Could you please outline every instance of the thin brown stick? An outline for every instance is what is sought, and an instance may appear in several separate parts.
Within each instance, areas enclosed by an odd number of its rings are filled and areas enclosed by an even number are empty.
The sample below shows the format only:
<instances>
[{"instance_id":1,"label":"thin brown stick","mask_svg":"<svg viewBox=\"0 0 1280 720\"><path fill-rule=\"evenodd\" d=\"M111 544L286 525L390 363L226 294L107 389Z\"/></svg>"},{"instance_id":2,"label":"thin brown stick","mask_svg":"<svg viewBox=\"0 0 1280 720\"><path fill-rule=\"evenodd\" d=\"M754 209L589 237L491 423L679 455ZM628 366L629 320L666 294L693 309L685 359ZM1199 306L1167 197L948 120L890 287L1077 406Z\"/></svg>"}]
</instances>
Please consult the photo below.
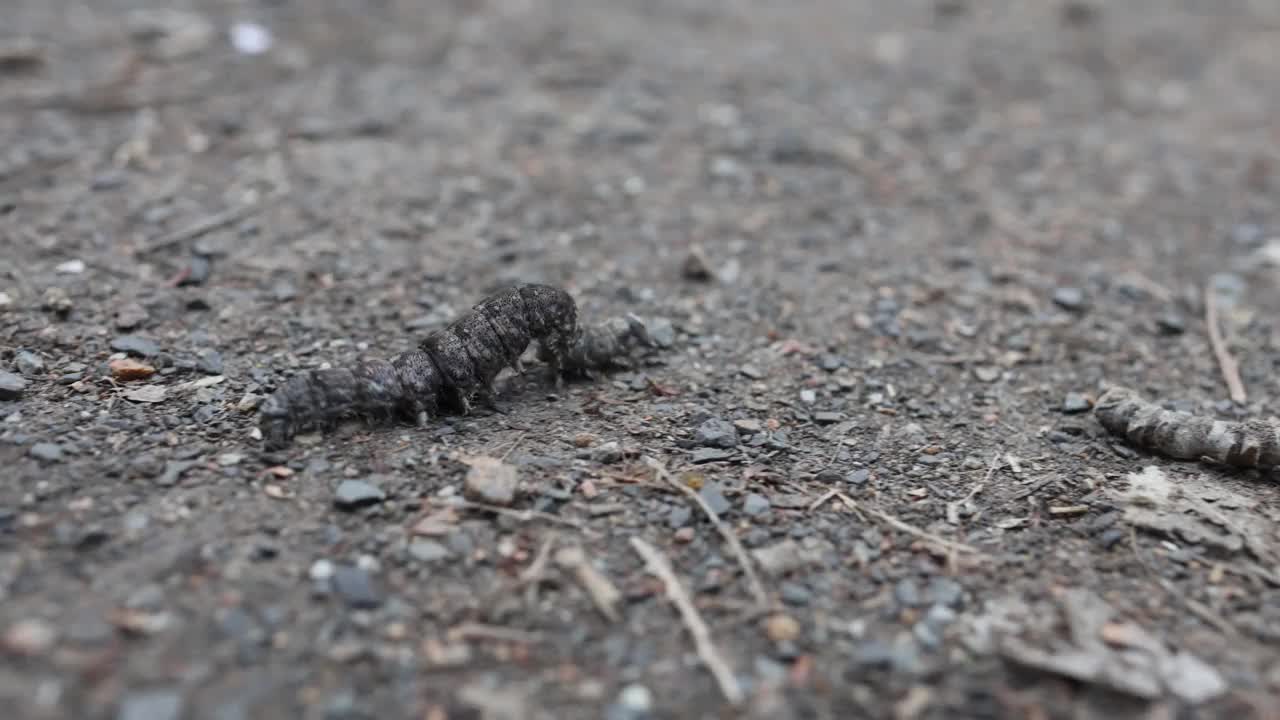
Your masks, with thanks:
<instances>
[{"instance_id":1,"label":"thin brown stick","mask_svg":"<svg viewBox=\"0 0 1280 720\"><path fill-rule=\"evenodd\" d=\"M591 564L582 547L575 545L559 550L555 555L555 561L561 567L572 572L577 581L589 595L599 611L610 621L616 622L621 618L617 606L622 599L622 594L608 578Z\"/></svg>"},{"instance_id":2,"label":"thin brown stick","mask_svg":"<svg viewBox=\"0 0 1280 720\"><path fill-rule=\"evenodd\" d=\"M1227 347L1221 332L1216 297L1212 286L1207 286L1205 292L1205 311L1210 343L1229 391L1231 399L1237 403L1247 403L1247 395L1239 371L1238 364Z\"/></svg>"},{"instance_id":3,"label":"thin brown stick","mask_svg":"<svg viewBox=\"0 0 1280 720\"><path fill-rule=\"evenodd\" d=\"M1002 453L997 453L990 462L986 474L982 480L974 484L963 499L947 504L946 513L948 522L953 525L959 525L959 509L983 490L1001 464Z\"/></svg>"},{"instance_id":4,"label":"thin brown stick","mask_svg":"<svg viewBox=\"0 0 1280 720\"><path fill-rule=\"evenodd\" d=\"M515 449L517 449L523 440L527 433L527 431L522 431L511 444L509 448L504 452L500 459L505 461Z\"/></svg>"},{"instance_id":5,"label":"thin brown stick","mask_svg":"<svg viewBox=\"0 0 1280 720\"><path fill-rule=\"evenodd\" d=\"M861 510L881 520L894 528L935 544L951 552L957 553L961 552L981 556L986 555L978 549L966 544L949 540L909 524L890 514L875 508L860 506L849 498L845 503L852 503Z\"/></svg>"},{"instance_id":6,"label":"thin brown stick","mask_svg":"<svg viewBox=\"0 0 1280 720\"><path fill-rule=\"evenodd\" d=\"M679 612L684 623L694 640L698 656L715 678L723 694L732 706L740 706L746 696L736 677L711 640L710 631L676 576L667 558L657 549L640 538L632 536L629 540L636 552L644 559L648 572L661 580L667 597Z\"/></svg>"},{"instance_id":7,"label":"thin brown stick","mask_svg":"<svg viewBox=\"0 0 1280 720\"><path fill-rule=\"evenodd\" d=\"M700 494L673 478L663 465L655 459L646 457L646 462L663 481L694 501L701 509L725 540L742 568L756 603L761 607L769 605L769 597L738 537L728 525L721 520L715 511Z\"/></svg>"},{"instance_id":8,"label":"thin brown stick","mask_svg":"<svg viewBox=\"0 0 1280 720\"><path fill-rule=\"evenodd\" d=\"M528 644L534 644L540 642L543 636L539 633L526 631L479 623L467 622L447 630L446 636L449 642L454 643L461 641L477 639Z\"/></svg>"}]
</instances>

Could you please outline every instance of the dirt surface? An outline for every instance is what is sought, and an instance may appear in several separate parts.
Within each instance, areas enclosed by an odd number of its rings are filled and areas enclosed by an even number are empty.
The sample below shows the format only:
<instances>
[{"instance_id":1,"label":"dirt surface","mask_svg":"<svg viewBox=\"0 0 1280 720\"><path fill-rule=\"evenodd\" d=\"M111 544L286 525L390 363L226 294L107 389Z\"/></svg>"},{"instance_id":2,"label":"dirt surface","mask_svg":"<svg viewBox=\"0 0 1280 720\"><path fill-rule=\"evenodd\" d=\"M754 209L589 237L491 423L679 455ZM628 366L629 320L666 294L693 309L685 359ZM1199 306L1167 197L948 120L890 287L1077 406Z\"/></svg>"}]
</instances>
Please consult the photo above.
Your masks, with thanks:
<instances>
[{"instance_id":1,"label":"dirt surface","mask_svg":"<svg viewBox=\"0 0 1280 720\"><path fill-rule=\"evenodd\" d=\"M0 461L0 702L9 718L539 718L892 717L899 718L1274 717L1280 700L1280 502L1267 474L1161 459L1109 437L1087 410L1105 386L1125 383L1161 403L1227 418L1265 417L1279 395L1276 266L1280 261L1280 13L1274 3L1131 0L1100 5L1040 1L780 2L234 2L177 3L166 13L120 0L6 2L0 55ZM505 412L433 419L426 427L350 424L265 455L255 433L257 403L297 370L400 353L495 289L522 280L567 287L588 319L631 312L656 321L669 344L638 368L554 389L538 371L502 382ZM646 542L670 563L728 670L718 681L640 551ZM519 491L502 512L461 505L470 455L498 457L515 468ZM1249 400L1232 404L1209 344L1202 292L1212 280ZM272 33L266 53L237 52L227 28L257 22ZM681 486L703 498L746 549L738 553ZM1126 505L1173 483L1187 498Z\"/></svg>"}]
</instances>

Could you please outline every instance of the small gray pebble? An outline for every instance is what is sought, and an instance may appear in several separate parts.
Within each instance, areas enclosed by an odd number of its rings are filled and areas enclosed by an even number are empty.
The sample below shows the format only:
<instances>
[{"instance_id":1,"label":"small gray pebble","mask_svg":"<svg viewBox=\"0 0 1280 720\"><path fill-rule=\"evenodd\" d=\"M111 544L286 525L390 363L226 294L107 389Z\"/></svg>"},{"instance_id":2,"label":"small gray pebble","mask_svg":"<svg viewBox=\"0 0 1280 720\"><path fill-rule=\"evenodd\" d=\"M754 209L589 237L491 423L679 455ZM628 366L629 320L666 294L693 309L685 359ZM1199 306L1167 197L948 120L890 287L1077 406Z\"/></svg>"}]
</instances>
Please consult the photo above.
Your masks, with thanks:
<instances>
[{"instance_id":1,"label":"small gray pebble","mask_svg":"<svg viewBox=\"0 0 1280 720\"><path fill-rule=\"evenodd\" d=\"M1085 298L1084 292L1080 288L1072 287L1059 287L1054 290L1052 294L1052 299L1055 304L1064 309L1071 311L1075 311L1079 310L1084 306Z\"/></svg>"},{"instance_id":2,"label":"small gray pebble","mask_svg":"<svg viewBox=\"0 0 1280 720\"><path fill-rule=\"evenodd\" d=\"M181 720L183 700L179 691L172 689L153 689L144 691L138 691L127 694L120 702L115 720Z\"/></svg>"},{"instance_id":3,"label":"small gray pebble","mask_svg":"<svg viewBox=\"0 0 1280 720\"><path fill-rule=\"evenodd\" d=\"M895 598L899 604L908 607L915 607L923 604L923 598L918 584L913 578L908 578L902 580L897 583L894 589L894 594Z\"/></svg>"},{"instance_id":4,"label":"small gray pebble","mask_svg":"<svg viewBox=\"0 0 1280 720\"><path fill-rule=\"evenodd\" d=\"M864 485L869 481L870 473L869 469L863 468L862 468L851 471L845 478L846 482L855 486L860 486Z\"/></svg>"},{"instance_id":5,"label":"small gray pebble","mask_svg":"<svg viewBox=\"0 0 1280 720\"><path fill-rule=\"evenodd\" d=\"M1073 414L1081 413L1089 411L1091 406L1088 400L1083 394L1072 392L1067 394L1062 403L1061 409L1064 413Z\"/></svg>"},{"instance_id":6,"label":"small gray pebble","mask_svg":"<svg viewBox=\"0 0 1280 720\"><path fill-rule=\"evenodd\" d=\"M936 577L928 584L928 595L935 604L950 608L958 608L963 598L964 587L953 579L946 577Z\"/></svg>"},{"instance_id":7,"label":"small gray pebble","mask_svg":"<svg viewBox=\"0 0 1280 720\"><path fill-rule=\"evenodd\" d=\"M356 480L343 480L335 491L334 504L341 509L348 510L380 502L386 498L385 493L379 488L367 482Z\"/></svg>"},{"instance_id":8,"label":"small gray pebble","mask_svg":"<svg viewBox=\"0 0 1280 720\"><path fill-rule=\"evenodd\" d=\"M1161 333L1168 335L1179 335L1185 332L1186 328L1186 324L1185 320L1181 315L1174 313L1167 313L1160 316L1156 319L1157 326Z\"/></svg>"},{"instance_id":9,"label":"small gray pebble","mask_svg":"<svg viewBox=\"0 0 1280 720\"><path fill-rule=\"evenodd\" d=\"M1113 527L1103 532L1098 539L1099 543L1106 549L1110 549L1125 539L1126 533L1123 529Z\"/></svg>"},{"instance_id":10,"label":"small gray pebble","mask_svg":"<svg viewBox=\"0 0 1280 720\"><path fill-rule=\"evenodd\" d=\"M151 357L159 354L161 350L158 344L151 340L135 335L123 335L115 338L111 341L110 346L115 351L143 357Z\"/></svg>"},{"instance_id":11,"label":"small gray pebble","mask_svg":"<svg viewBox=\"0 0 1280 720\"><path fill-rule=\"evenodd\" d=\"M282 280L274 285L272 289L272 296L278 302L287 302L296 298L298 294L297 288L292 284L287 281Z\"/></svg>"},{"instance_id":12,"label":"small gray pebble","mask_svg":"<svg viewBox=\"0 0 1280 720\"><path fill-rule=\"evenodd\" d=\"M0 400L15 400L20 398L28 385L28 381L19 375L8 371L0 370Z\"/></svg>"},{"instance_id":13,"label":"small gray pebble","mask_svg":"<svg viewBox=\"0 0 1280 720\"><path fill-rule=\"evenodd\" d=\"M434 562L452 557L452 552L445 546L435 541L423 538L414 539L409 545L408 552L418 562L429 563Z\"/></svg>"},{"instance_id":14,"label":"small gray pebble","mask_svg":"<svg viewBox=\"0 0 1280 720\"><path fill-rule=\"evenodd\" d=\"M367 571L361 568L348 565L336 566L331 579L331 587L352 609L373 609L381 606L383 599L374 584L373 579Z\"/></svg>"},{"instance_id":15,"label":"small gray pebble","mask_svg":"<svg viewBox=\"0 0 1280 720\"><path fill-rule=\"evenodd\" d=\"M15 366L19 373L28 377L44 374L46 367L43 357L36 353L28 350L23 350L18 353L15 359Z\"/></svg>"},{"instance_id":16,"label":"small gray pebble","mask_svg":"<svg viewBox=\"0 0 1280 720\"><path fill-rule=\"evenodd\" d=\"M713 448L700 448L693 451L689 460L694 464L699 464L727 460L734 457L734 453L728 450Z\"/></svg>"},{"instance_id":17,"label":"small gray pebble","mask_svg":"<svg viewBox=\"0 0 1280 720\"><path fill-rule=\"evenodd\" d=\"M819 472L814 476L814 481L823 484L831 484L838 483L845 478L838 470L827 469Z\"/></svg>"},{"instance_id":18,"label":"small gray pebble","mask_svg":"<svg viewBox=\"0 0 1280 720\"><path fill-rule=\"evenodd\" d=\"M57 462L62 460L64 456L64 452L62 446L54 443L40 442L32 446L29 450L29 454L39 460L50 462Z\"/></svg>"},{"instance_id":19,"label":"small gray pebble","mask_svg":"<svg viewBox=\"0 0 1280 720\"><path fill-rule=\"evenodd\" d=\"M197 368L203 373L210 375L219 375L223 373L224 366L222 355L215 350L203 350L198 353Z\"/></svg>"},{"instance_id":20,"label":"small gray pebble","mask_svg":"<svg viewBox=\"0 0 1280 720\"><path fill-rule=\"evenodd\" d=\"M746 498L744 504L744 513L749 516L754 517L762 516L770 510L771 504L767 498L759 494L751 493Z\"/></svg>"},{"instance_id":21,"label":"small gray pebble","mask_svg":"<svg viewBox=\"0 0 1280 720\"><path fill-rule=\"evenodd\" d=\"M723 448L732 448L736 446L738 441L737 431L733 424L720 418L712 418L703 422L697 429L695 433L695 442L704 447Z\"/></svg>"},{"instance_id":22,"label":"small gray pebble","mask_svg":"<svg viewBox=\"0 0 1280 720\"><path fill-rule=\"evenodd\" d=\"M663 318L653 318L646 323L646 328L650 337L656 345L662 348L669 348L673 346L675 342L675 330L674 326L670 320Z\"/></svg>"},{"instance_id":23,"label":"small gray pebble","mask_svg":"<svg viewBox=\"0 0 1280 720\"><path fill-rule=\"evenodd\" d=\"M812 594L810 590L801 585L794 582L785 582L780 585L780 595L783 602L789 605L798 606L808 605L812 598Z\"/></svg>"},{"instance_id":24,"label":"small gray pebble","mask_svg":"<svg viewBox=\"0 0 1280 720\"><path fill-rule=\"evenodd\" d=\"M718 484L714 483L707 483L700 489L699 494L709 507L718 515L722 515L731 509L731 504L724 495Z\"/></svg>"},{"instance_id":25,"label":"small gray pebble","mask_svg":"<svg viewBox=\"0 0 1280 720\"><path fill-rule=\"evenodd\" d=\"M692 510L686 506L681 505L673 508L669 514L667 521L669 526L674 529L679 529L689 524L692 519Z\"/></svg>"}]
</instances>

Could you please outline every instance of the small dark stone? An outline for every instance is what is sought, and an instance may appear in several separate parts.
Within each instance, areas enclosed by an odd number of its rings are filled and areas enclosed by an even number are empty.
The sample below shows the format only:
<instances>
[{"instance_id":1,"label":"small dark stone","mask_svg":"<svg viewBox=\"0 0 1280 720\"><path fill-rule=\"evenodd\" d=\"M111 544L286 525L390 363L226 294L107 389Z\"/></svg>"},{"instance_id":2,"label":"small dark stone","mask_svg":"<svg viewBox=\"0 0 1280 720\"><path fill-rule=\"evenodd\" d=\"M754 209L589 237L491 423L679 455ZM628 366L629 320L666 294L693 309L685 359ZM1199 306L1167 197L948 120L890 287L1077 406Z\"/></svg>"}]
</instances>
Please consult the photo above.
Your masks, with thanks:
<instances>
[{"instance_id":1,"label":"small dark stone","mask_svg":"<svg viewBox=\"0 0 1280 720\"><path fill-rule=\"evenodd\" d=\"M1084 307L1085 297L1083 290L1075 287L1059 287L1054 290L1052 294L1052 299L1055 304L1064 309L1071 311L1078 311Z\"/></svg>"},{"instance_id":2,"label":"small dark stone","mask_svg":"<svg viewBox=\"0 0 1280 720\"><path fill-rule=\"evenodd\" d=\"M212 264L211 260L208 256L201 254L193 254L190 259L185 273L178 282L178 286L191 286L200 285L206 282L210 276L212 268Z\"/></svg>"},{"instance_id":3,"label":"small dark stone","mask_svg":"<svg viewBox=\"0 0 1280 720\"><path fill-rule=\"evenodd\" d=\"M710 482L703 485L699 493L701 497L711 509L714 512L718 515L722 515L731 509L731 504L723 494L719 484Z\"/></svg>"},{"instance_id":4,"label":"small dark stone","mask_svg":"<svg viewBox=\"0 0 1280 720\"><path fill-rule=\"evenodd\" d=\"M116 715L116 720L180 720L182 715L183 701L180 691L173 689L150 689L152 690L130 692L121 700Z\"/></svg>"},{"instance_id":5,"label":"small dark stone","mask_svg":"<svg viewBox=\"0 0 1280 720\"><path fill-rule=\"evenodd\" d=\"M698 464L726 460L734 457L733 451L713 448L700 448L693 451L690 459L693 464Z\"/></svg>"},{"instance_id":6,"label":"small dark stone","mask_svg":"<svg viewBox=\"0 0 1280 720\"><path fill-rule=\"evenodd\" d=\"M743 510L745 514L751 517L759 517L767 513L771 508L771 504L769 500L763 496L755 493L751 493L746 497Z\"/></svg>"},{"instance_id":7,"label":"small dark stone","mask_svg":"<svg viewBox=\"0 0 1280 720\"><path fill-rule=\"evenodd\" d=\"M1072 392L1066 395L1062 404L1061 409L1064 413L1070 414L1074 414L1086 412L1090 410L1091 406L1088 400L1083 394Z\"/></svg>"},{"instance_id":8,"label":"small dark stone","mask_svg":"<svg viewBox=\"0 0 1280 720\"><path fill-rule=\"evenodd\" d=\"M823 484L833 484L841 482L845 477L840 472L830 469L819 471L814 477L814 481Z\"/></svg>"},{"instance_id":9,"label":"small dark stone","mask_svg":"<svg viewBox=\"0 0 1280 720\"><path fill-rule=\"evenodd\" d=\"M32 446L29 450L29 454L36 459L48 462L58 462L62 460L64 456L64 451L61 445L45 442L40 442Z\"/></svg>"},{"instance_id":10,"label":"small dark stone","mask_svg":"<svg viewBox=\"0 0 1280 720\"><path fill-rule=\"evenodd\" d=\"M345 480L339 484L335 492L334 503L339 509L349 510L381 502L386 498L385 493L379 488L367 482L356 480Z\"/></svg>"},{"instance_id":11,"label":"small dark stone","mask_svg":"<svg viewBox=\"0 0 1280 720\"><path fill-rule=\"evenodd\" d=\"M136 335L125 335L114 338L109 345L113 350L143 357L149 357L157 355L161 352L159 345L153 341Z\"/></svg>"},{"instance_id":12,"label":"small dark stone","mask_svg":"<svg viewBox=\"0 0 1280 720\"><path fill-rule=\"evenodd\" d=\"M1123 528L1112 527L1101 534L1098 539L1099 543L1106 549L1110 549L1125 539L1126 533Z\"/></svg>"},{"instance_id":13,"label":"small dark stone","mask_svg":"<svg viewBox=\"0 0 1280 720\"><path fill-rule=\"evenodd\" d=\"M1185 320L1180 314L1174 313L1167 313L1157 317L1156 322L1157 326L1161 333L1168 335L1179 335L1185 332L1186 328L1186 324Z\"/></svg>"},{"instance_id":14,"label":"small dark stone","mask_svg":"<svg viewBox=\"0 0 1280 720\"><path fill-rule=\"evenodd\" d=\"M1080 0L1069 0L1061 6L1060 13L1061 20L1066 26L1081 27L1095 24L1100 11L1094 4Z\"/></svg>"},{"instance_id":15,"label":"small dark stone","mask_svg":"<svg viewBox=\"0 0 1280 720\"><path fill-rule=\"evenodd\" d=\"M358 567L346 565L334 567L334 572L331 580L333 590L351 607L355 609L373 609L379 607L383 602L382 596L374 584L373 579L367 571Z\"/></svg>"},{"instance_id":16,"label":"small dark stone","mask_svg":"<svg viewBox=\"0 0 1280 720\"><path fill-rule=\"evenodd\" d=\"M695 442L704 447L723 448L732 448L736 446L738 441L737 431L733 424L720 418L712 418L703 422L695 432Z\"/></svg>"},{"instance_id":17,"label":"small dark stone","mask_svg":"<svg viewBox=\"0 0 1280 720\"><path fill-rule=\"evenodd\" d=\"M27 380L16 374L8 371L0 370L0 400L16 400L21 397L28 384Z\"/></svg>"},{"instance_id":18,"label":"small dark stone","mask_svg":"<svg viewBox=\"0 0 1280 720\"><path fill-rule=\"evenodd\" d=\"M869 480L870 474L870 470L865 468L859 468L849 473L845 478L846 482L855 486L861 486L866 484Z\"/></svg>"},{"instance_id":19,"label":"small dark stone","mask_svg":"<svg viewBox=\"0 0 1280 720\"><path fill-rule=\"evenodd\" d=\"M799 606L804 606L809 604L812 599L812 592L800 584L793 582L783 582L780 586L779 590L782 601L788 605Z\"/></svg>"}]
</instances>

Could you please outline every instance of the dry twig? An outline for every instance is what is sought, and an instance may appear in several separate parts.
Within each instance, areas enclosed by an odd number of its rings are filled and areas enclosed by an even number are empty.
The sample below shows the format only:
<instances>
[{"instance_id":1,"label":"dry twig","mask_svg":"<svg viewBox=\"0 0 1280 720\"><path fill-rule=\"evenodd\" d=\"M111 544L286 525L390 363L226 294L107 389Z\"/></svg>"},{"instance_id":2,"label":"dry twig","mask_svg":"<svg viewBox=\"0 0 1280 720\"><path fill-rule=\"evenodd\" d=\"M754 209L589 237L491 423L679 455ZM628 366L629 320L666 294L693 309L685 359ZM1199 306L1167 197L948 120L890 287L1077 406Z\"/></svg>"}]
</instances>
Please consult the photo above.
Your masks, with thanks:
<instances>
[{"instance_id":1,"label":"dry twig","mask_svg":"<svg viewBox=\"0 0 1280 720\"><path fill-rule=\"evenodd\" d=\"M561 549L555 555L555 561L559 566L572 572L579 583L587 592L600 612L610 621L617 622L620 617L617 606L622 597L621 593L613 583L590 563L583 549L579 545Z\"/></svg>"},{"instance_id":2,"label":"dry twig","mask_svg":"<svg viewBox=\"0 0 1280 720\"><path fill-rule=\"evenodd\" d=\"M447 640L451 643L476 639L527 644L534 644L541 641L542 634L480 623L467 622L450 629L446 634Z\"/></svg>"},{"instance_id":3,"label":"dry twig","mask_svg":"<svg viewBox=\"0 0 1280 720\"><path fill-rule=\"evenodd\" d=\"M281 193L273 193L265 197L206 217L190 225L158 238L140 250L137 254L147 254L192 240L246 219L259 211L272 201L279 197Z\"/></svg>"},{"instance_id":4,"label":"dry twig","mask_svg":"<svg viewBox=\"0 0 1280 720\"><path fill-rule=\"evenodd\" d=\"M756 603L762 607L769 605L769 597L738 537L728 525L721 520L715 511L700 494L673 478L663 465L654 458L646 457L645 461L663 481L694 501L703 511L725 540L742 568Z\"/></svg>"},{"instance_id":5,"label":"dry twig","mask_svg":"<svg viewBox=\"0 0 1280 720\"><path fill-rule=\"evenodd\" d=\"M738 706L744 701L744 693L736 677L711 640L710 631L676 576L667 559L660 551L640 538L632 536L629 540L637 553L644 559L648 572L663 581L666 596L678 610L684 623L694 640L698 655L716 679L722 692L731 705Z\"/></svg>"},{"instance_id":6,"label":"dry twig","mask_svg":"<svg viewBox=\"0 0 1280 720\"><path fill-rule=\"evenodd\" d=\"M984 489L993 476L995 471L1000 468L1002 453L997 453L990 462L985 476L982 480L974 484L964 498L958 501L948 503L946 507L947 522L953 525L959 525L959 510L963 505L971 500Z\"/></svg>"},{"instance_id":7,"label":"dry twig","mask_svg":"<svg viewBox=\"0 0 1280 720\"><path fill-rule=\"evenodd\" d=\"M842 498L846 503L879 519L896 529L937 545L951 553L966 553L979 556L986 556L979 550L969 545L949 540L909 524L894 516L879 509L861 506L851 499Z\"/></svg>"},{"instance_id":8,"label":"dry twig","mask_svg":"<svg viewBox=\"0 0 1280 720\"><path fill-rule=\"evenodd\" d=\"M1237 403L1246 403L1247 395L1239 373L1238 364L1230 352L1222 335L1219 319L1216 296L1212 286L1207 286L1205 292L1205 310L1210 342L1228 388L1231 399Z\"/></svg>"}]
</instances>

